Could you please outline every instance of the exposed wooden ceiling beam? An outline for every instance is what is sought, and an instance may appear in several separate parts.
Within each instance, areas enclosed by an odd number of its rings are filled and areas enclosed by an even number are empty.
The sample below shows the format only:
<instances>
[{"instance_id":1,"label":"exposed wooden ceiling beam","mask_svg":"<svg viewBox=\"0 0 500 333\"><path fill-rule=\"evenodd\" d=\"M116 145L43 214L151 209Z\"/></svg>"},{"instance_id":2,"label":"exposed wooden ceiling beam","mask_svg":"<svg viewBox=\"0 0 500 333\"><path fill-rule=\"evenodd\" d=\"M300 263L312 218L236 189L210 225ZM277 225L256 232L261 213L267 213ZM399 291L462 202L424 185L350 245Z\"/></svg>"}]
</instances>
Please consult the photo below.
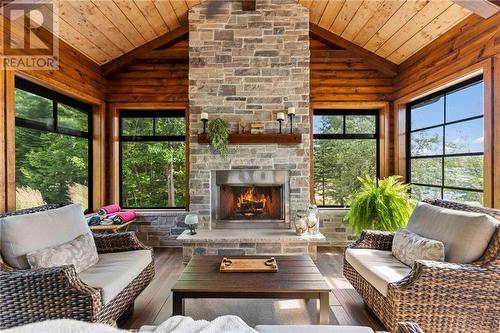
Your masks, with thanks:
<instances>
[{"instance_id":1,"label":"exposed wooden ceiling beam","mask_svg":"<svg viewBox=\"0 0 500 333\"><path fill-rule=\"evenodd\" d=\"M189 49L165 49L163 50L154 50L140 55L135 58L143 60L185 60L189 58Z\"/></svg>"},{"instance_id":2,"label":"exposed wooden ceiling beam","mask_svg":"<svg viewBox=\"0 0 500 333\"><path fill-rule=\"evenodd\" d=\"M500 1L476 0L451 0L460 6L467 9L480 16L484 18L488 18L500 12Z\"/></svg>"},{"instance_id":3,"label":"exposed wooden ceiling beam","mask_svg":"<svg viewBox=\"0 0 500 333\"><path fill-rule=\"evenodd\" d=\"M344 48L344 49L349 51L363 59L377 70L390 77L395 77L398 73L398 69L397 65L381 57L376 54L361 47L313 23L310 23L310 35L314 38L328 45L333 45Z\"/></svg>"},{"instance_id":4,"label":"exposed wooden ceiling beam","mask_svg":"<svg viewBox=\"0 0 500 333\"><path fill-rule=\"evenodd\" d=\"M256 0L242 0L242 10L245 11L255 11L256 9Z\"/></svg>"},{"instance_id":5,"label":"exposed wooden ceiling beam","mask_svg":"<svg viewBox=\"0 0 500 333\"><path fill-rule=\"evenodd\" d=\"M161 36L129 52L101 66L102 74L106 77L110 76L126 66L131 64L137 59L161 47L168 46L168 44L174 43L179 40L188 36L189 28L188 26L182 26Z\"/></svg>"}]
</instances>

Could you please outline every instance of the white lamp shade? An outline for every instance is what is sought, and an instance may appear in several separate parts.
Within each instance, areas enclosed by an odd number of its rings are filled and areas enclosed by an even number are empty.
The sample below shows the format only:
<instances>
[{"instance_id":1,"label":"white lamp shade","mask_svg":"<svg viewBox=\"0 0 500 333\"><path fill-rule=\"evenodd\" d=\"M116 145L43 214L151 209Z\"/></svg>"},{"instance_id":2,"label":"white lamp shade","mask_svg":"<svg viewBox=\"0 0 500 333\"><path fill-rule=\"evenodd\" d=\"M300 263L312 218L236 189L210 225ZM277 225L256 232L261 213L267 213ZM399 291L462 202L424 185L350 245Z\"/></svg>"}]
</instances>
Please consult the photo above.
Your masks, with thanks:
<instances>
[{"instance_id":1,"label":"white lamp shade","mask_svg":"<svg viewBox=\"0 0 500 333\"><path fill-rule=\"evenodd\" d=\"M196 214L190 214L186 215L184 223L187 225L197 225L198 223L198 215Z\"/></svg>"}]
</instances>

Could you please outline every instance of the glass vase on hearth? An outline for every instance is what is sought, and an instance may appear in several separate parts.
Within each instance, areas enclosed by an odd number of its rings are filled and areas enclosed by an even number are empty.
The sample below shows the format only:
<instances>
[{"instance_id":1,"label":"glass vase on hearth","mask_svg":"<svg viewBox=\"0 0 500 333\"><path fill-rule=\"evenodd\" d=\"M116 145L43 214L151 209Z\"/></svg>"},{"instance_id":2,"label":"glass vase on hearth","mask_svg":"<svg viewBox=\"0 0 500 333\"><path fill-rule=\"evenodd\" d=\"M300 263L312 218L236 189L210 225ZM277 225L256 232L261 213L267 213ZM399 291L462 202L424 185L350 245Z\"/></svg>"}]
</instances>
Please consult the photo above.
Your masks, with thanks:
<instances>
[{"instance_id":1,"label":"glass vase on hearth","mask_svg":"<svg viewBox=\"0 0 500 333\"><path fill-rule=\"evenodd\" d=\"M312 235L318 234L319 232L319 211L317 206L315 205L308 205L306 212L306 221L308 228L308 233Z\"/></svg>"},{"instance_id":2,"label":"glass vase on hearth","mask_svg":"<svg viewBox=\"0 0 500 333\"><path fill-rule=\"evenodd\" d=\"M296 216L294 223L295 221L295 231L296 235L301 236L305 235L307 233L308 229L308 227L305 214L301 213L297 213Z\"/></svg>"}]
</instances>

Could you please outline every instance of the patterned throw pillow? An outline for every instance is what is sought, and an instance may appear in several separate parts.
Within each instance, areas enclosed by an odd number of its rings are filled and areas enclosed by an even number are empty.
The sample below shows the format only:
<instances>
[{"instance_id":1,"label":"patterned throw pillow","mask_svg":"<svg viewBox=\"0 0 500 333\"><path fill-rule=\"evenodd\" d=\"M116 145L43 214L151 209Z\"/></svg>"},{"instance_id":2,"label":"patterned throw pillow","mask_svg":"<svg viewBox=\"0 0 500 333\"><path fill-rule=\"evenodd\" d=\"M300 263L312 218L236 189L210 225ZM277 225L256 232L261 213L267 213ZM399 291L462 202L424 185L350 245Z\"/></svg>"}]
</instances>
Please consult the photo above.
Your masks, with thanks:
<instances>
[{"instance_id":1,"label":"patterned throw pillow","mask_svg":"<svg viewBox=\"0 0 500 333\"><path fill-rule=\"evenodd\" d=\"M56 246L40 250L27 254L27 259L32 269L41 268L47 268L73 264L75 267L77 274L92 266L98 262L98 255L94 240L91 233L85 233L66 243Z\"/></svg>"},{"instance_id":2,"label":"patterned throw pillow","mask_svg":"<svg viewBox=\"0 0 500 333\"><path fill-rule=\"evenodd\" d=\"M417 260L425 260L444 261L445 257L445 251L444 244L440 241L430 239L422 237L406 229L399 229L394 235L392 247L392 254L399 260L409 266L413 266L413 263Z\"/></svg>"}]
</instances>

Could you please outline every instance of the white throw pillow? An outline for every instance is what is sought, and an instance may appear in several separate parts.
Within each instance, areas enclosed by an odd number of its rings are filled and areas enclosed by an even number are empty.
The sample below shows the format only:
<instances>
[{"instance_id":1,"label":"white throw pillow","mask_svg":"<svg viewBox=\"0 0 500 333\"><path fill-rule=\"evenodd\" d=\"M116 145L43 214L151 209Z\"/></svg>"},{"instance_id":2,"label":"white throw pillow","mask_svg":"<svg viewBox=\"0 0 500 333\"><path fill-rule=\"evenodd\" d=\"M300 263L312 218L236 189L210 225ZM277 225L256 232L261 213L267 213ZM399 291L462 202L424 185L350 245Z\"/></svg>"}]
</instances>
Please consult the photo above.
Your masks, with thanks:
<instances>
[{"instance_id":1,"label":"white throw pillow","mask_svg":"<svg viewBox=\"0 0 500 333\"><path fill-rule=\"evenodd\" d=\"M406 229L399 229L395 234L393 239L392 250L393 256L408 266L412 266L416 260L423 260L444 261L445 257L445 249L444 244L440 241L430 239L422 237Z\"/></svg>"},{"instance_id":2,"label":"white throw pillow","mask_svg":"<svg viewBox=\"0 0 500 333\"><path fill-rule=\"evenodd\" d=\"M85 233L92 233L85 219L81 205L71 204L60 208L39 212L23 215L11 216L0 219L0 242L2 255L6 263L12 267L19 269L29 269L30 267L26 258L26 254L34 252L38 250L66 243Z\"/></svg>"},{"instance_id":3,"label":"white throw pillow","mask_svg":"<svg viewBox=\"0 0 500 333\"><path fill-rule=\"evenodd\" d=\"M76 272L79 273L96 264L99 260L97 251L93 237L91 234L87 233L79 236L69 242L52 247L40 250L27 254L27 259L32 269L41 268L45 268L56 267L66 265L74 265Z\"/></svg>"},{"instance_id":4,"label":"white throw pillow","mask_svg":"<svg viewBox=\"0 0 500 333\"><path fill-rule=\"evenodd\" d=\"M455 263L470 263L476 261L482 256L495 232L497 227L500 222L490 216L485 214L454 210L436 206L425 203L419 203L410 217L407 229L423 237L436 240L443 241L445 248L445 261Z\"/></svg>"}]
</instances>

